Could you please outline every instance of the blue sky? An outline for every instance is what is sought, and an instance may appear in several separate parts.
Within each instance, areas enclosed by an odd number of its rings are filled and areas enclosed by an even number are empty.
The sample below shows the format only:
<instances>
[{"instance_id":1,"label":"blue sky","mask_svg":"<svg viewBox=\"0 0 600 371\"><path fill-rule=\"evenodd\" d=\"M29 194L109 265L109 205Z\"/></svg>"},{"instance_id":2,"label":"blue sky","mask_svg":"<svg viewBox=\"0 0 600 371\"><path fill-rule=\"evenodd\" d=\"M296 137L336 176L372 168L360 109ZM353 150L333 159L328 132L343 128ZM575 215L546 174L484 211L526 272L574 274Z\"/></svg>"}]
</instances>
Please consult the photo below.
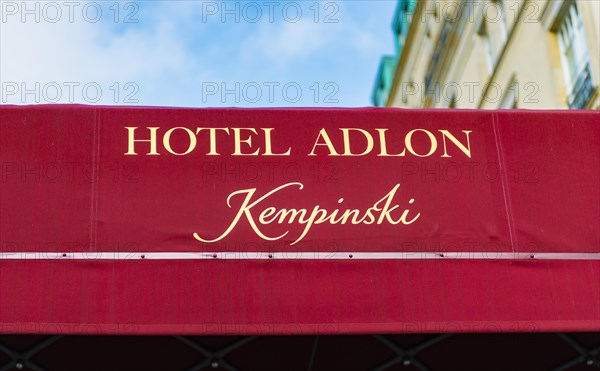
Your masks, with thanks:
<instances>
[{"instance_id":1,"label":"blue sky","mask_svg":"<svg viewBox=\"0 0 600 371\"><path fill-rule=\"evenodd\" d=\"M380 56L394 52L390 25L396 1L205 1L79 2L70 9L60 1L57 8L30 1L27 9L23 9L21 3L2 1L2 17L0 25L0 75L3 103L35 103L62 102L200 107L241 106L245 107L306 106L337 107L368 106Z\"/></svg>"}]
</instances>

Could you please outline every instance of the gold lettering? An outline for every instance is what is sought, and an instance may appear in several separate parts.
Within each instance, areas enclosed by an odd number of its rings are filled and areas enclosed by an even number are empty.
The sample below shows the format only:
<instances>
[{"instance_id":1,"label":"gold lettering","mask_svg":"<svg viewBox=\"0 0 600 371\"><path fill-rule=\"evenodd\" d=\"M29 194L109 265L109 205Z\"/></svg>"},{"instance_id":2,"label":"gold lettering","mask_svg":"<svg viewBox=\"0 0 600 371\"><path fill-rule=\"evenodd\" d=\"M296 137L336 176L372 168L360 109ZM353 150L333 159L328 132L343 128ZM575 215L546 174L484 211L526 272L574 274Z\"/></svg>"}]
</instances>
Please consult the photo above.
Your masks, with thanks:
<instances>
[{"instance_id":1,"label":"gold lettering","mask_svg":"<svg viewBox=\"0 0 600 371\"><path fill-rule=\"evenodd\" d=\"M313 211L308 219L302 219L300 220L300 224L305 224L305 226L301 234L291 245L293 245L297 243L303 239L308 233L316 219L319 214L326 214L326 210L320 209L320 205L316 205L313 210Z\"/></svg>"},{"instance_id":2,"label":"gold lettering","mask_svg":"<svg viewBox=\"0 0 600 371\"><path fill-rule=\"evenodd\" d=\"M230 194L227 199L227 204L230 209L231 207L231 198L236 195L246 193L246 197L232 222L224 233L214 240L206 240L202 238L196 233L192 234L196 239L202 242L209 243L216 242L226 237L233 229L237 224L243 215L244 215L257 235L266 240L271 241L283 238L289 232L286 232L278 237L269 237L263 234L257 226L251 213L252 208L273 194L285 188L296 185L301 189L303 188L303 184L299 183L288 183L274 189L261 197L251 204L249 203L257 188L255 188L237 191Z\"/></svg>"},{"instance_id":3,"label":"gold lettering","mask_svg":"<svg viewBox=\"0 0 600 371\"><path fill-rule=\"evenodd\" d=\"M221 155L217 152L217 148L216 131L220 130L224 131L228 136L230 134L228 128L197 128L196 133L196 135L200 133L203 130L208 129L209 131L209 137L210 149L207 155Z\"/></svg>"},{"instance_id":4,"label":"gold lettering","mask_svg":"<svg viewBox=\"0 0 600 371\"><path fill-rule=\"evenodd\" d=\"M414 129L407 134L405 138L405 145L409 152L418 157L429 157L434 153L437 148L437 141L434 135L430 132L424 129ZM418 154L413 148L412 143L412 136L416 131L420 131L426 133L429 138L430 142L430 150L427 154L423 155Z\"/></svg>"},{"instance_id":5,"label":"gold lettering","mask_svg":"<svg viewBox=\"0 0 600 371\"><path fill-rule=\"evenodd\" d=\"M472 131L467 131L463 130L462 132L465 133L466 138L467 146L464 145L455 137L447 130L438 130L442 133L443 137L444 154L440 157L452 157L447 154L446 137L452 142L466 155L471 158L470 136L469 136Z\"/></svg>"},{"instance_id":6,"label":"gold lettering","mask_svg":"<svg viewBox=\"0 0 600 371\"><path fill-rule=\"evenodd\" d=\"M242 143L247 144L251 149L252 145L252 137L248 136L245 140L241 138L241 131L246 130L251 132L256 135L257 133L256 129L252 128L232 128L234 135L234 147L235 149L233 155L236 156L255 156L259 154L260 149L258 149L252 153L242 153L241 145Z\"/></svg>"},{"instance_id":7,"label":"gold lettering","mask_svg":"<svg viewBox=\"0 0 600 371\"><path fill-rule=\"evenodd\" d=\"M163 144L166 150L172 154L180 156L190 154L196 146L197 140L195 134L190 129L183 127L176 127L171 129L166 132L163 138ZM188 135L190 139L190 143L187 150L182 153L178 153L173 150L170 143L170 137L173 132L178 129L184 129Z\"/></svg>"},{"instance_id":8,"label":"gold lettering","mask_svg":"<svg viewBox=\"0 0 600 371\"><path fill-rule=\"evenodd\" d=\"M374 129L379 132L379 137L381 150L379 155L377 156L390 157L400 157L405 156L406 148L400 153L398 154L389 154L387 151L387 145L386 138L385 134L388 129Z\"/></svg>"},{"instance_id":9,"label":"gold lettering","mask_svg":"<svg viewBox=\"0 0 600 371\"><path fill-rule=\"evenodd\" d=\"M327 146L327 147L329 151L329 155L327 156L339 156L329 137L325 128L322 128L320 131L316 141L309 155L310 156L317 156L314 152L317 146L323 146L323 145ZM325 143L319 143L319 138L323 138L324 142Z\"/></svg>"},{"instance_id":10,"label":"gold lettering","mask_svg":"<svg viewBox=\"0 0 600 371\"><path fill-rule=\"evenodd\" d=\"M409 208L405 209L399 219L395 220L392 213L400 208L398 204L392 205L393 200L400 186L398 183L392 190L368 209L362 212L358 209L348 209L338 218L339 209L335 209L331 212L316 205L309 214L309 209L277 209L271 206L266 208L259 214L258 221L261 225L274 223L281 224L295 224L304 225L302 232L291 245L298 243L308 234L312 226L328 222L332 224L346 224L350 221L352 225L363 224L372 225L376 220L375 213L380 213L376 224L382 224L386 222L393 225L402 224L407 225L412 224L422 215L418 213L409 221ZM211 240L200 237L197 232L193 234L194 238L202 242L209 243L220 241L231 233L244 216L252 229L260 238L270 241L279 240L288 234L289 230L277 237L270 237L264 234L252 216L252 209L267 199L272 195L288 187L297 186L302 191L303 183L288 183L274 189L252 202L252 198L256 192L256 188L242 190L231 193L227 199L227 206L231 208L231 200L234 196L246 194L235 216L225 231L218 237ZM342 204L344 199L340 198L337 203ZM410 199L409 204L414 203L414 199Z\"/></svg>"},{"instance_id":11,"label":"gold lettering","mask_svg":"<svg viewBox=\"0 0 600 371\"><path fill-rule=\"evenodd\" d=\"M411 224L417 220L420 216L422 214L418 213L412 220L408 221L407 219L409 211L408 209L405 209L401 217L395 224L397 224L401 222L405 225L407 225ZM412 199L410 201L409 199L409 204L415 203L413 202L416 200Z\"/></svg>"},{"instance_id":12,"label":"gold lettering","mask_svg":"<svg viewBox=\"0 0 600 371\"><path fill-rule=\"evenodd\" d=\"M374 145L373 138L370 133L362 129L356 128L340 128L343 134L344 144L344 152L343 156L363 156L371 152ZM351 142L349 134L351 130L359 132L364 135L367 140L367 147L363 152L359 154L351 152L351 145L350 147Z\"/></svg>"},{"instance_id":13,"label":"gold lettering","mask_svg":"<svg viewBox=\"0 0 600 371\"><path fill-rule=\"evenodd\" d=\"M147 127L150 131L150 139L145 140L141 139L134 139L134 134L137 127L125 127L128 131L128 152L124 155L137 155L134 147L136 142L150 142L150 151L147 155L160 155L157 151L157 146L156 141L157 131L160 127Z\"/></svg>"},{"instance_id":14,"label":"gold lettering","mask_svg":"<svg viewBox=\"0 0 600 371\"><path fill-rule=\"evenodd\" d=\"M263 155L268 156L290 156L291 152L291 148L287 148L289 149L284 153L273 153L272 150L271 132L275 129L272 128L261 128L264 132L265 136L265 151Z\"/></svg>"},{"instance_id":15,"label":"gold lettering","mask_svg":"<svg viewBox=\"0 0 600 371\"><path fill-rule=\"evenodd\" d=\"M279 216L279 222L278 220L279 225L284 223L287 216L289 215L289 217L288 224L292 224L297 216L299 216L299 220L304 218L306 214L306 210L304 209L296 210L298 209L280 209L276 214L276 216Z\"/></svg>"},{"instance_id":16,"label":"gold lettering","mask_svg":"<svg viewBox=\"0 0 600 371\"><path fill-rule=\"evenodd\" d=\"M360 212L357 208L352 210L346 210L343 214L341 220L341 224L346 224L347 221L352 215L352 219L351 224L360 224L365 217L359 219Z\"/></svg>"},{"instance_id":17,"label":"gold lettering","mask_svg":"<svg viewBox=\"0 0 600 371\"><path fill-rule=\"evenodd\" d=\"M262 224L270 224L276 217L277 216L274 217L270 220L266 220L266 218L268 218L275 214L276 210L274 207L267 207L259 216L259 222Z\"/></svg>"}]
</instances>

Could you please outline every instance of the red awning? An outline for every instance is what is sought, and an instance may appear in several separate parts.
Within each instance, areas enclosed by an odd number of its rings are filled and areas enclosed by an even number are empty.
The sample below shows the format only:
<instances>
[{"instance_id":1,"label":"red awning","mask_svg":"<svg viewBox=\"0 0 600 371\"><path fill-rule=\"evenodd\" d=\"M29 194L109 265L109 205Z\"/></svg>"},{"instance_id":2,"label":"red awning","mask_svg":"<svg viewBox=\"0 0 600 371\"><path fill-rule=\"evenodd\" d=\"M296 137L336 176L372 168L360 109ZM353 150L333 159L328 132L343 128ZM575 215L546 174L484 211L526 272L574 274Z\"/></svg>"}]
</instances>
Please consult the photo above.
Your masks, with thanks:
<instances>
[{"instance_id":1,"label":"red awning","mask_svg":"<svg viewBox=\"0 0 600 371\"><path fill-rule=\"evenodd\" d=\"M600 112L564 112L356 109L188 109L68 106L0 106L1 203L0 208L0 333L123 334L252 334L549 331L600 331Z\"/></svg>"}]
</instances>

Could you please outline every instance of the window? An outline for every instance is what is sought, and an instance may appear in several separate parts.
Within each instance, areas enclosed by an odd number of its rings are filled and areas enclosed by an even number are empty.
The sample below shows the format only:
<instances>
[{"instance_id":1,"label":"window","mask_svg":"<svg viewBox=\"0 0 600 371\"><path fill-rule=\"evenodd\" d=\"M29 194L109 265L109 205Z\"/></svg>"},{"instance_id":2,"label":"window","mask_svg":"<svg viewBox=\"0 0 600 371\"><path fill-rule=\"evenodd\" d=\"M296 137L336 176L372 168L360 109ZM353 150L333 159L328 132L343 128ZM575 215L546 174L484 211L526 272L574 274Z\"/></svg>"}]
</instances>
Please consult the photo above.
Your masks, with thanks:
<instances>
[{"instance_id":1,"label":"window","mask_svg":"<svg viewBox=\"0 0 600 371\"><path fill-rule=\"evenodd\" d=\"M488 32L488 28L485 20L483 20L479 29L478 34L481 38L483 46L485 60L488 72L488 75L491 75L493 73L494 63L492 52L492 45L489 33Z\"/></svg>"},{"instance_id":2,"label":"window","mask_svg":"<svg viewBox=\"0 0 600 371\"><path fill-rule=\"evenodd\" d=\"M508 24L505 7L503 0L489 0L483 9L483 16L477 33L481 38L484 52L488 75L492 74L508 38Z\"/></svg>"},{"instance_id":3,"label":"window","mask_svg":"<svg viewBox=\"0 0 600 371\"><path fill-rule=\"evenodd\" d=\"M589 65L589 57L582 19L576 2L574 1L570 4L558 31L558 38L561 55L563 71L567 90L569 97L568 103L571 108L580 109L586 106L593 93L593 88Z\"/></svg>"},{"instance_id":4,"label":"window","mask_svg":"<svg viewBox=\"0 0 600 371\"><path fill-rule=\"evenodd\" d=\"M499 109L517 109L518 105L517 103L518 99L519 85L514 76L513 77L508 85L508 86L500 104Z\"/></svg>"},{"instance_id":5,"label":"window","mask_svg":"<svg viewBox=\"0 0 600 371\"><path fill-rule=\"evenodd\" d=\"M404 46L405 40L409 29L416 4L416 0L400 0L396 8L392 24L396 40L397 54L400 55Z\"/></svg>"},{"instance_id":6,"label":"window","mask_svg":"<svg viewBox=\"0 0 600 371\"><path fill-rule=\"evenodd\" d=\"M509 25L508 24L508 20L504 3L504 0L493 0L494 5L495 3L497 14L497 21L499 29L500 37L501 44L503 44L507 41Z\"/></svg>"}]
</instances>

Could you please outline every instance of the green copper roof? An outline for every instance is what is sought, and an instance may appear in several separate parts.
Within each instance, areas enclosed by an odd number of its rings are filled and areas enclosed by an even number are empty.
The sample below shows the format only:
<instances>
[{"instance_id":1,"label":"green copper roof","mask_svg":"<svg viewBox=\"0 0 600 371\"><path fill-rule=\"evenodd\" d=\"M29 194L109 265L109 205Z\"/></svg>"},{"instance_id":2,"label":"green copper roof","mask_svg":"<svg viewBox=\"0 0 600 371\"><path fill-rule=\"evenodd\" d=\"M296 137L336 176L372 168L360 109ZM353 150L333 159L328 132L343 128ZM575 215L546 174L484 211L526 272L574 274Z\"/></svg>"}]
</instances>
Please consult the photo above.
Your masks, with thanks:
<instances>
[{"instance_id":1,"label":"green copper roof","mask_svg":"<svg viewBox=\"0 0 600 371\"><path fill-rule=\"evenodd\" d=\"M374 88L371 99L374 106L382 107L386 106L390 90L393 83L393 79L397 63L401 54L410 25L414 11L416 6L417 0L398 0L392 23L392 28L395 38L396 55L392 56L386 56L382 57L378 71Z\"/></svg>"}]
</instances>

